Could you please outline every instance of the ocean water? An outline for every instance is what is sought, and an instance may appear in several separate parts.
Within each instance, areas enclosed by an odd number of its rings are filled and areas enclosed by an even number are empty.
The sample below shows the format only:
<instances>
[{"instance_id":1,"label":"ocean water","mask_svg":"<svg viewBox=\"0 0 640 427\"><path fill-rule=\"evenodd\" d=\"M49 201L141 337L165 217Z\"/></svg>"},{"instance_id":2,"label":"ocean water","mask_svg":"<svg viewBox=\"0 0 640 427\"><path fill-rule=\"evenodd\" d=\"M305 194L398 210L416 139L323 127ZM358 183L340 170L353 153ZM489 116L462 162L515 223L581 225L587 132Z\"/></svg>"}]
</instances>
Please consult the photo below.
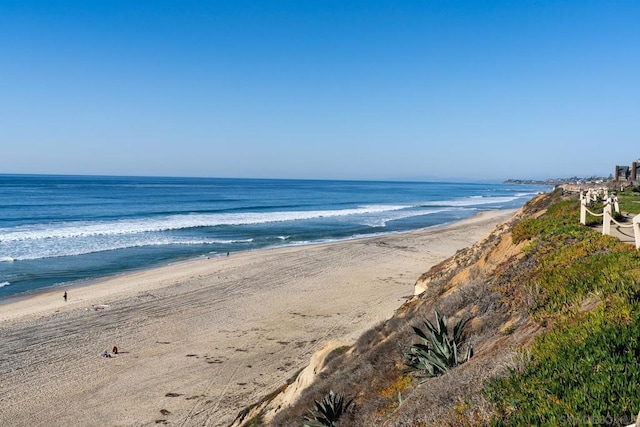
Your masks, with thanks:
<instances>
[{"instance_id":1,"label":"ocean water","mask_svg":"<svg viewBox=\"0 0 640 427\"><path fill-rule=\"evenodd\" d=\"M199 257L224 256L228 253L289 245L299 245L340 240L413 230L458 221L483 210L518 208L540 191L549 191L547 187L467 183L282 180L67 176L0 175L0 299L44 288Z\"/></svg>"}]
</instances>

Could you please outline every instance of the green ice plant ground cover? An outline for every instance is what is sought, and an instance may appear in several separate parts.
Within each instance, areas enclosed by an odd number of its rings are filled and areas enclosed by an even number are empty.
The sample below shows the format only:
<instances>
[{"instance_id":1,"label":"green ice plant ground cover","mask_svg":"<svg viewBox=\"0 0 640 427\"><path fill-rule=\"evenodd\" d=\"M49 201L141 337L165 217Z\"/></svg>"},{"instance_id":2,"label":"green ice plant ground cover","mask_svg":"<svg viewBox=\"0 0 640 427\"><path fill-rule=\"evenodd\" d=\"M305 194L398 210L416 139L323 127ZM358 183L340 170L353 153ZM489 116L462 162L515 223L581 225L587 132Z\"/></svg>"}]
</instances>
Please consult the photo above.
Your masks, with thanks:
<instances>
[{"instance_id":1,"label":"green ice plant ground cover","mask_svg":"<svg viewBox=\"0 0 640 427\"><path fill-rule=\"evenodd\" d=\"M575 200L556 201L542 217L522 221L512 230L514 243L528 241L525 251L529 266L510 278L530 290L535 297L529 308L532 317L549 328L523 353L524 362L507 377L493 381L487 389L487 395L495 404L496 414L492 425L628 425L634 421L640 408L640 254L635 248L579 224L579 202Z\"/></svg>"},{"instance_id":2,"label":"green ice plant ground cover","mask_svg":"<svg viewBox=\"0 0 640 427\"><path fill-rule=\"evenodd\" d=\"M619 201L620 210L632 214L640 214L640 186L637 187L629 188L624 191L617 194Z\"/></svg>"}]
</instances>

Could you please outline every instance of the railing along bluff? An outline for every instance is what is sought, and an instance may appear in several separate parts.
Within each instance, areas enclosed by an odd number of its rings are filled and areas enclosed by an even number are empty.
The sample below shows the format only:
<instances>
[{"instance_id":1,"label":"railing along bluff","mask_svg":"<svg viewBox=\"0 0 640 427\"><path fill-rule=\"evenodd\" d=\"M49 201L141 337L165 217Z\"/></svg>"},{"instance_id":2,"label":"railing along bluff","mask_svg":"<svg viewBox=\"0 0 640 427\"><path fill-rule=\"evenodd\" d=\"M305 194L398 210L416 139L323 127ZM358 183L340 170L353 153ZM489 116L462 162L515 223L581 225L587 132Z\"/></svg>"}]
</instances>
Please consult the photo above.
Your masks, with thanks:
<instances>
[{"instance_id":1,"label":"railing along bluff","mask_svg":"<svg viewBox=\"0 0 640 427\"><path fill-rule=\"evenodd\" d=\"M612 206L616 213L620 213L618 199L616 195L609 195L607 189L595 190L590 189L586 193L582 192L580 194L581 209L580 210L580 223L586 226L586 214L587 212L593 216L598 217L603 217L602 235L611 235L611 223L615 223L618 228L633 228L636 249L640 249L640 215L634 216L631 224L621 224L613 218L612 211ZM603 213L597 214L588 209L587 206L591 206L593 202L600 200L604 201Z\"/></svg>"}]
</instances>

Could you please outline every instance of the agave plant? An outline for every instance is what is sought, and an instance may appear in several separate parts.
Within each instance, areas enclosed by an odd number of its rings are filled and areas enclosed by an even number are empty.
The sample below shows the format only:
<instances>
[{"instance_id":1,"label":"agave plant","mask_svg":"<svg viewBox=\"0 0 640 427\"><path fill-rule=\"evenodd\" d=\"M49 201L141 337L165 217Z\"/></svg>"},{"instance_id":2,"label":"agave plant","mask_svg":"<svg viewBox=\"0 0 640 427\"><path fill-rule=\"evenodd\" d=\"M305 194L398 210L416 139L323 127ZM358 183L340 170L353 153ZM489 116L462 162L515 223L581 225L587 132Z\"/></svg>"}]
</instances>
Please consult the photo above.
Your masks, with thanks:
<instances>
[{"instance_id":1,"label":"agave plant","mask_svg":"<svg viewBox=\"0 0 640 427\"><path fill-rule=\"evenodd\" d=\"M473 355L473 348L469 346L464 354L461 353L461 347L464 342L463 331L470 319L460 319L454 326L452 334L449 333L447 326L447 317L441 316L436 310L435 317L435 325L425 318L423 322L426 328L426 332L419 328L413 327L414 332L419 336L422 342L412 345L409 352L404 355L405 361L409 371L415 371L430 377L437 376L469 360Z\"/></svg>"},{"instance_id":2,"label":"agave plant","mask_svg":"<svg viewBox=\"0 0 640 427\"><path fill-rule=\"evenodd\" d=\"M345 403L343 396L335 393L331 390L320 402L314 400L314 409L309 410L311 416L306 416L305 419L310 422L303 425L306 427L312 427L323 426L334 427L338 425L337 422L342 415L346 412L353 403L353 398Z\"/></svg>"}]
</instances>

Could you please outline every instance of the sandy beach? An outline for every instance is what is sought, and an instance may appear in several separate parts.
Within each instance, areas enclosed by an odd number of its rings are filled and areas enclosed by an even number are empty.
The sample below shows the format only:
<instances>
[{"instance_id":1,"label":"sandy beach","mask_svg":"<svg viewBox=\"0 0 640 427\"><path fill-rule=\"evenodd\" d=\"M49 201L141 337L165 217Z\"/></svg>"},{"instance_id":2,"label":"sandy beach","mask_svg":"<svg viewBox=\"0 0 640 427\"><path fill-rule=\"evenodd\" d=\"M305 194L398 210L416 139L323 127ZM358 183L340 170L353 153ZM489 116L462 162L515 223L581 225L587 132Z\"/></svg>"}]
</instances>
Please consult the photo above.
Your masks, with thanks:
<instances>
[{"instance_id":1,"label":"sandy beach","mask_svg":"<svg viewBox=\"0 0 640 427\"><path fill-rule=\"evenodd\" d=\"M0 425L23 426L59 426L200 425L227 426L242 408L277 388L307 364L312 354L329 340L355 340L362 332L390 316L413 292L413 285L421 273L487 234L496 224L509 218L514 211L487 212L448 226L400 234L327 244L235 253L230 256L192 261L105 279L94 284L66 289L70 299L63 301L63 289L0 305ZM121 352L112 358L100 356L116 344Z\"/></svg>"}]
</instances>

